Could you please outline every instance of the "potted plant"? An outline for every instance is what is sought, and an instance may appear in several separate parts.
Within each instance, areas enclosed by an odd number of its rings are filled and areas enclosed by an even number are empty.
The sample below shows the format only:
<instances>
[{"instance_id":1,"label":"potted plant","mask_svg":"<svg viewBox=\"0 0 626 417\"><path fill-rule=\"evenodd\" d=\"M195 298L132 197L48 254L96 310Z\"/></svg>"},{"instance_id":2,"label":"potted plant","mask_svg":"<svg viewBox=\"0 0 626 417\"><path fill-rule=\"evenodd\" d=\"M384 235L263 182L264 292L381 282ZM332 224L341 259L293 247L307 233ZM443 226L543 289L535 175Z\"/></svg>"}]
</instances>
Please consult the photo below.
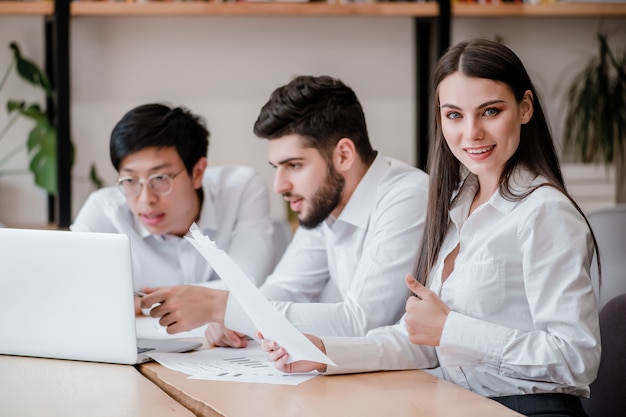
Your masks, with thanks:
<instances>
[{"instance_id":1,"label":"potted plant","mask_svg":"<svg viewBox=\"0 0 626 417\"><path fill-rule=\"evenodd\" d=\"M22 100L9 99L6 103L6 109L10 117L5 125L0 128L0 143L7 135L11 127L21 116L34 121L25 143L29 158L28 170L24 169L8 169L2 168L6 163L23 149L23 143L7 151L0 150L0 176L5 175L32 173L36 185L44 190L51 196L57 196L57 165L56 130L42 106L37 103L27 103ZM54 99L55 92L45 72L29 59L23 56L19 46L13 41L9 46L13 53L13 58L0 81L0 92L14 70L21 79L41 89L44 93L46 98ZM88 175L88 179L94 189L103 187L104 183L97 173L96 166L92 164Z\"/></svg>"},{"instance_id":2,"label":"potted plant","mask_svg":"<svg viewBox=\"0 0 626 417\"><path fill-rule=\"evenodd\" d=\"M585 68L575 76L567 91L564 137L564 153L573 155L575 159L584 162L601 162L605 164L613 164L615 170L616 190L616 203L626 203L626 51L615 51L610 48L607 34L598 33L598 55L591 57Z\"/></svg>"},{"instance_id":3,"label":"potted plant","mask_svg":"<svg viewBox=\"0 0 626 417\"><path fill-rule=\"evenodd\" d=\"M23 101L8 99L6 109L10 116L9 120L0 132L0 141L6 136L12 126L19 117L25 117L32 120L34 124L28 135L26 146L30 158L29 169L34 177L35 184L45 190L52 195L56 195L57 191L56 146L56 131L41 106L37 103L29 104ZM10 48L13 53L13 58L0 82L0 92L14 69L22 80L26 81L37 87L41 88L47 97L53 97L54 92L47 76L34 62L22 56L19 46L12 41ZM27 171L2 169L2 166L24 148L20 146L0 154L0 175L5 175L19 173Z\"/></svg>"}]
</instances>

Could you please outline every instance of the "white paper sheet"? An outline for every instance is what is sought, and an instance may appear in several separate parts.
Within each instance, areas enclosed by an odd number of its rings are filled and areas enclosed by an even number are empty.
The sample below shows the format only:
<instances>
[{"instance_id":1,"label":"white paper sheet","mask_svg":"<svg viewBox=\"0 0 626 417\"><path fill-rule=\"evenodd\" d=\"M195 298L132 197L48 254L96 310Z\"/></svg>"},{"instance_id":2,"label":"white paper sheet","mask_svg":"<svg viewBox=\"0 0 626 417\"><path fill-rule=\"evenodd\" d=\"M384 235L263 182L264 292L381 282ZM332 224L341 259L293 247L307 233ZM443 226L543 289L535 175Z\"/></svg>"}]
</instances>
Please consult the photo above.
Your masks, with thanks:
<instances>
[{"instance_id":1,"label":"white paper sheet","mask_svg":"<svg viewBox=\"0 0 626 417\"><path fill-rule=\"evenodd\" d=\"M275 341L289 352L290 362L302 360L308 360L335 366L334 362L322 352L284 317L276 309L250 280L246 275L226 253L217 247L215 243L201 233L195 222L185 237L203 256L209 263L213 269L225 283L231 293L237 300L266 339Z\"/></svg>"},{"instance_id":2,"label":"white paper sheet","mask_svg":"<svg viewBox=\"0 0 626 417\"><path fill-rule=\"evenodd\" d=\"M196 351L188 353L148 353L152 358L167 368L189 374L191 379L278 384L291 385L297 385L320 374L316 372L296 374L288 374L278 371L272 362L268 360L266 352L262 351L258 341L250 341L248 347L240 349L228 348L215 348Z\"/></svg>"}]
</instances>

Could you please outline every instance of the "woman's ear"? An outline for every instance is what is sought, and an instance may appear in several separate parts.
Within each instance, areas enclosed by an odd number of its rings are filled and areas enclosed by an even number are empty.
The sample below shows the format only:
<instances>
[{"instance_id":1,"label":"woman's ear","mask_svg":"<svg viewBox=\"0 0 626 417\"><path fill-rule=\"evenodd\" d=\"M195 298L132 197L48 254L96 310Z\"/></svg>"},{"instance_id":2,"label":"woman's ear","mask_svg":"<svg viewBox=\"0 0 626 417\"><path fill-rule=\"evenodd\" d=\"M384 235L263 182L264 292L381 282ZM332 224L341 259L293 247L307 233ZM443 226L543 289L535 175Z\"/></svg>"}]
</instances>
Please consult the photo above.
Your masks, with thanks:
<instances>
[{"instance_id":1,"label":"woman's ear","mask_svg":"<svg viewBox=\"0 0 626 417\"><path fill-rule=\"evenodd\" d=\"M198 189L202 187L202 183L204 172L208 165L208 161L206 157L201 157L196 163L193 168L192 173L192 180L194 189Z\"/></svg>"},{"instance_id":2,"label":"woman's ear","mask_svg":"<svg viewBox=\"0 0 626 417\"><path fill-rule=\"evenodd\" d=\"M526 90L522 99L520 105L522 120L522 124L528 123L532 117L534 110L534 98L532 93L530 90Z\"/></svg>"}]
</instances>

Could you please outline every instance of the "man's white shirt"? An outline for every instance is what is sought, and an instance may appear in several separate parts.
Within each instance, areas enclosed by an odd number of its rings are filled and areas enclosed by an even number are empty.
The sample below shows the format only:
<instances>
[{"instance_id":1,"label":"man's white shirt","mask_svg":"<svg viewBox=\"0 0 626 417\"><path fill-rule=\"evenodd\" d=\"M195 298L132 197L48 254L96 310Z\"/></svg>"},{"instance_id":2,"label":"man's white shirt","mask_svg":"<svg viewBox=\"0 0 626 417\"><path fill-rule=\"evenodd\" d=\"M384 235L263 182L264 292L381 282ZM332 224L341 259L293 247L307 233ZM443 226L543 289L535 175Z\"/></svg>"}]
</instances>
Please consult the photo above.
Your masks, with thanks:
<instances>
[{"instance_id":1,"label":"man's white shirt","mask_svg":"<svg viewBox=\"0 0 626 417\"><path fill-rule=\"evenodd\" d=\"M365 334L368 330L397 322L403 313L408 293L404 279L405 275L411 272L424 229L428 187L428 177L424 172L399 161L379 155L371 165L338 218L328 219L315 229L298 228L291 243L274 271L260 288L262 292L292 324L302 332L320 336L333 335L356 336ZM226 327L252 336L257 329L234 298L230 295L224 320ZM343 300L335 303L316 303L328 280L334 281Z\"/></svg>"},{"instance_id":2,"label":"man's white shirt","mask_svg":"<svg viewBox=\"0 0 626 417\"><path fill-rule=\"evenodd\" d=\"M197 223L201 231L212 240L232 258L257 286L261 284L273 268L272 228L268 189L261 176L251 168L240 166L218 166L206 168L203 180L204 200ZM187 284L200 284L215 288L223 288L221 281L198 251L183 238L172 235L151 235L131 212L124 196L117 187L108 187L93 192L84 204L70 228L75 231L118 233L126 234L130 238L132 255L134 287L137 291L143 288Z\"/></svg>"}]
</instances>

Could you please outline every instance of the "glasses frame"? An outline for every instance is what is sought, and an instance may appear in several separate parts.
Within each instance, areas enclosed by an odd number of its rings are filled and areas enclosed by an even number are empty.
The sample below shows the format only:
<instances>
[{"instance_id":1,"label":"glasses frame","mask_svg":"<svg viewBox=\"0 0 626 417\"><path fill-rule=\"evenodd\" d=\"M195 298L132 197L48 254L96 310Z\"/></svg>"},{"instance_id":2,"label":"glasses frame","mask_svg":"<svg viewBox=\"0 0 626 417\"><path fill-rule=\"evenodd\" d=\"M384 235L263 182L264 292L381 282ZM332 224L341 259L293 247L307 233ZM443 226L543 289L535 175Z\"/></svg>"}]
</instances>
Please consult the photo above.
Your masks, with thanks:
<instances>
[{"instance_id":1,"label":"glasses frame","mask_svg":"<svg viewBox=\"0 0 626 417\"><path fill-rule=\"evenodd\" d=\"M187 169L184 167L175 174L156 173L151 175L146 178L138 178L131 176L127 176L121 177L117 179L117 186L121 193L127 197L135 197L141 194L143 190L144 184L147 183L150 190L154 193L161 196L165 196L172 192L173 186L173 180L181 173ZM151 180L158 177L168 178L170 184L169 189L165 192L160 193L155 190L151 184ZM130 179L137 179L139 185L138 192L133 194L129 194L124 191L123 181Z\"/></svg>"}]
</instances>

